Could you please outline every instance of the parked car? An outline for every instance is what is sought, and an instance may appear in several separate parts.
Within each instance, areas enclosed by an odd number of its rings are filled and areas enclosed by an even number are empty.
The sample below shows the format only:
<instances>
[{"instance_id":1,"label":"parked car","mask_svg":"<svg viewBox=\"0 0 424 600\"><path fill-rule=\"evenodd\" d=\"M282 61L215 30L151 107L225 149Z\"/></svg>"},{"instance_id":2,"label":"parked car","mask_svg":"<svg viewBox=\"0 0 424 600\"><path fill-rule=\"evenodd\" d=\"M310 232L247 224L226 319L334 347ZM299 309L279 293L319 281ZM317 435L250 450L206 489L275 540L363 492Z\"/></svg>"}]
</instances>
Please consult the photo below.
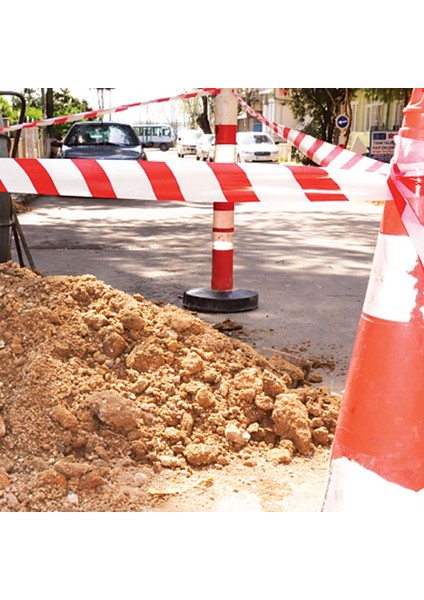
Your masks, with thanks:
<instances>
[{"instance_id":1,"label":"parked car","mask_svg":"<svg viewBox=\"0 0 424 600\"><path fill-rule=\"evenodd\" d=\"M167 151L174 146L175 138L174 132L171 126L167 124L133 124L133 127L137 135L145 148L158 148L162 151Z\"/></svg>"},{"instance_id":2,"label":"parked car","mask_svg":"<svg viewBox=\"0 0 424 600\"><path fill-rule=\"evenodd\" d=\"M187 155L196 155L197 144L200 138L203 134L202 130L191 129L179 131L177 141L177 151L178 157L184 158Z\"/></svg>"},{"instance_id":3,"label":"parked car","mask_svg":"<svg viewBox=\"0 0 424 600\"><path fill-rule=\"evenodd\" d=\"M61 158L72 158L112 159L119 160L125 159L144 160L148 160L142 144L132 127L127 124L108 122L87 121L76 123L72 126L61 144L61 149L58 155Z\"/></svg>"},{"instance_id":4,"label":"parked car","mask_svg":"<svg viewBox=\"0 0 424 600\"><path fill-rule=\"evenodd\" d=\"M255 132L240 132L236 134L237 147L236 152L237 162L279 162L279 151L277 146L269 135L263 132Z\"/></svg>"},{"instance_id":5,"label":"parked car","mask_svg":"<svg viewBox=\"0 0 424 600\"><path fill-rule=\"evenodd\" d=\"M212 134L205 134L199 138L196 148L196 159L199 160L205 160L203 161L209 160L211 145L216 137Z\"/></svg>"}]
</instances>

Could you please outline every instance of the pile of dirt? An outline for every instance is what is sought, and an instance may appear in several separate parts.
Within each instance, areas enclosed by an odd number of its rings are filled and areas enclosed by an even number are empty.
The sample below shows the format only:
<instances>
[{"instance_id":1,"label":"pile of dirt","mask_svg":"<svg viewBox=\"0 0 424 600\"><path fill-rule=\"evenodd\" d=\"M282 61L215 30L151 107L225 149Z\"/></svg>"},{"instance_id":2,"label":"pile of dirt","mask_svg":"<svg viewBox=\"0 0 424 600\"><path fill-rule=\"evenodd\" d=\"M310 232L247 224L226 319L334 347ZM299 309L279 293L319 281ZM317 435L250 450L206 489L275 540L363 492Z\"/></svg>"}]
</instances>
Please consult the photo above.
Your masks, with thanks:
<instances>
[{"instance_id":1,"label":"pile of dirt","mask_svg":"<svg viewBox=\"0 0 424 600\"><path fill-rule=\"evenodd\" d=\"M332 441L341 399L324 388L305 387L301 368L278 357L267 359L242 342L228 337L194 315L171 305L155 305L139 295L131 296L109 286L90 275L78 277L53 276L44 277L10 262L0 266L0 511L122 511L148 509L149 472L185 472L224 467L236 459L246 466L255 466L258 453L274 464L289 464L295 455L312 456L316 447L327 447Z\"/></svg>"}]
</instances>

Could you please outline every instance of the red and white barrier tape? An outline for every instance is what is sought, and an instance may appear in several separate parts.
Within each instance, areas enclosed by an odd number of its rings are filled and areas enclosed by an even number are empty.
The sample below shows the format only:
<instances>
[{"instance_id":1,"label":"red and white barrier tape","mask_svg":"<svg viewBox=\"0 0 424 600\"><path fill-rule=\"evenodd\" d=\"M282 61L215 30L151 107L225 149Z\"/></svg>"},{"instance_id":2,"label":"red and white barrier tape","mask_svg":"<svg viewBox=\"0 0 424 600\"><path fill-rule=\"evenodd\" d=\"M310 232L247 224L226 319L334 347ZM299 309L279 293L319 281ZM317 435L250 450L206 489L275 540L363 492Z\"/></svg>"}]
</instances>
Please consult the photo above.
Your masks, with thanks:
<instances>
[{"instance_id":1,"label":"red and white barrier tape","mask_svg":"<svg viewBox=\"0 0 424 600\"><path fill-rule=\"evenodd\" d=\"M96 198L178 201L187 202L257 202L278 201L282 206L291 202L368 202L392 199L386 179L375 173L358 173L345 170L328 171L320 167L313 167L236 163L203 163L183 161L171 165L163 162L97 160L87 159L21 159L1 158L0 163L0 192Z\"/></svg>"},{"instance_id":2,"label":"red and white barrier tape","mask_svg":"<svg viewBox=\"0 0 424 600\"><path fill-rule=\"evenodd\" d=\"M390 176L388 184L403 224L413 242L418 255L424 266L424 209L423 205L424 173L424 164L422 160L424 153L424 141L405 138L398 136L396 141L394 161L392 163Z\"/></svg>"},{"instance_id":3,"label":"red and white barrier tape","mask_svg":"<svg viewBox=\"0 0 424 600\"><path fill-rule=\"evenodd\" d=\"M347 150L343 148L315 138L314 137L277 123L268 121L265 117L253 109L242 99L240 95L236 94L240 105L252 116L264 124L275 133L279 135L290 143L314 162L320 166L345 170L352 170L363 172L376 172L388 176L390 172L390 168L389 164L378 161Z\"/></svg>"},{"instance_id":4,"label":"red and white barrier tape","mask_svg":"<svg viewBox=\"0 0 424 600\"><path fill-rule=\"evenodd\" d=\"M122 112L132 108L155 103L161 103L176 100L184 100L206 95L214 95L221 91L217 88L203 88L194 92L186 93L171 97L167 97L124 105L108 109L101 109L80 113L51 118L18 125L14 125L0 128L0 133L38 127L50 126L60 124L96 118L109 114L117 112Z\"/></svg>"}]
</instances>

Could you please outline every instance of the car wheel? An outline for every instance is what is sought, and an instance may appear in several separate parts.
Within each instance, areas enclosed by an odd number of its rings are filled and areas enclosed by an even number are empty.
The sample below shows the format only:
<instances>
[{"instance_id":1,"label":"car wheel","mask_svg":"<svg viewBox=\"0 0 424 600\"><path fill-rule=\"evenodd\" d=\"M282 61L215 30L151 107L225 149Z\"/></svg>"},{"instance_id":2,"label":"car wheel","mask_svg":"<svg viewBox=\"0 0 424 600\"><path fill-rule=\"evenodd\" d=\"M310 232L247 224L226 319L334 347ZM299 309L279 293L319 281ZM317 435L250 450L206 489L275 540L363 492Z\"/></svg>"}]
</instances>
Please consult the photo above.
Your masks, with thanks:
<instances>
[{"instance_id":1,"label":"car wheel","mask_svg":"<svg viewBox=\"0 0 424 600\"><path fill-rule=\"evenodd\" d=\"M164 152L169 150L169 148L168 144L164 143L161 143L159 146L160 150Z\"/></svg>"}]
</instances>

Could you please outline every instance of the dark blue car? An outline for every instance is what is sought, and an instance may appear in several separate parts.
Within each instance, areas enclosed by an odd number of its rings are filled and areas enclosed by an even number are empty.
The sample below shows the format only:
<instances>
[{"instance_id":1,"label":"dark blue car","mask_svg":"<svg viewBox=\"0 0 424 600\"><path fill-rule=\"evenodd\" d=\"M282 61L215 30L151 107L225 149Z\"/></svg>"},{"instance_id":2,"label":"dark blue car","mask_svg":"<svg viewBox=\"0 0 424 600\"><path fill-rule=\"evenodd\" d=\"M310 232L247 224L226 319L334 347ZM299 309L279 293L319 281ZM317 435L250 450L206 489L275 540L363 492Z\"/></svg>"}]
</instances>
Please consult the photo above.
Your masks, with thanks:
<instances>
[{"instance_id":1,"label":"dark blue car","mask_svg":"<svg viewBox=\"0 0 424 600\"><path fill-rule=\"evenodd\" d=\"M65 137L59 155L62 158L70 158L113 159L120 160L124 159L143 160L147 160L147 156L141 143L133 128L127 124L108 122L89 122L75 123L71 128Z\"/></svg>"}]
</instances>

